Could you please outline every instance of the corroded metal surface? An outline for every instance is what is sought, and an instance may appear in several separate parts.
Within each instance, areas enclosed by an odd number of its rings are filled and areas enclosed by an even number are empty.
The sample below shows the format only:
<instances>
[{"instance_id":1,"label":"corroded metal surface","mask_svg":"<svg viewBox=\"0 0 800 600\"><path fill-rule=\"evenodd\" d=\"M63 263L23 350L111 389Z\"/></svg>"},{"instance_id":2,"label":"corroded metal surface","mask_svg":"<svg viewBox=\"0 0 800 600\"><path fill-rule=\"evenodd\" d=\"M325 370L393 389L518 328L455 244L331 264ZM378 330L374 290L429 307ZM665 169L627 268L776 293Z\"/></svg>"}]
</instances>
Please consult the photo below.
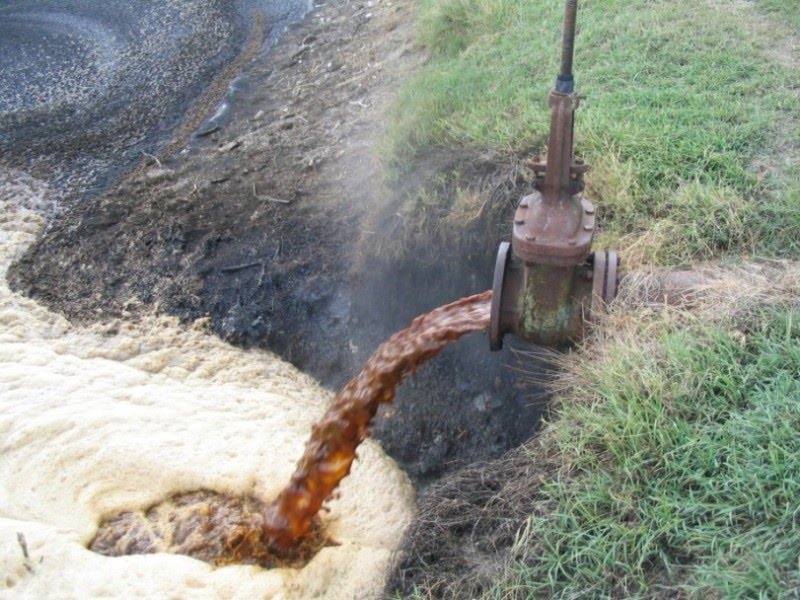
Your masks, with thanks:
<instances>
[{"instance_id":1,"label":"corroded metal surface","mask_svg":"<svg viewBox=\"0 0 800 600\"><path fill-rule=\"evenodd\" d=\"M612 303L617 294L619 283L619 266L620 260L616 251L611 250L609 251L598 251L593 254L593 306Z\"/></svg>"},{"instance_id":2,"label":"corroded metal surface","mask_svg":"<svg viewBox=\"0 0 800 600\"><path fill-rule=\"evenodd\" d=\"M550 93L551 122L547 158L535 157L529 164L535 175L533 192L521 200L515 213L512 230L511 253L507 243L501 245L496 263L490 334L490 349L500 350L504 333L513 333L531 342L547 345L558 345L582 338L584 317L591 309L593 297L598 305L611 302L616 295L619 259L614 251L590 254L596 226L595 206L582 195L585 185L583 177L590 167L584 160L573 157L574 114L580 103L580 96L574 92L572 68L577 0L566 0L561 68L556 81L556 89Z\"/></svg>"},{"instance_id":3,"label":"corroded metal surface","mask_svg":"<svg viewBox=\"0 0 800 600\"><path fill-rule=\"evenodd\" d=\"M595 209L591 202L578 196L553 199L537 191L522 199L515 214L512 236L514 255L526 262L559 266L570 266L582 263L588 257L595 228Z\"/></svg>"}]
</instances>

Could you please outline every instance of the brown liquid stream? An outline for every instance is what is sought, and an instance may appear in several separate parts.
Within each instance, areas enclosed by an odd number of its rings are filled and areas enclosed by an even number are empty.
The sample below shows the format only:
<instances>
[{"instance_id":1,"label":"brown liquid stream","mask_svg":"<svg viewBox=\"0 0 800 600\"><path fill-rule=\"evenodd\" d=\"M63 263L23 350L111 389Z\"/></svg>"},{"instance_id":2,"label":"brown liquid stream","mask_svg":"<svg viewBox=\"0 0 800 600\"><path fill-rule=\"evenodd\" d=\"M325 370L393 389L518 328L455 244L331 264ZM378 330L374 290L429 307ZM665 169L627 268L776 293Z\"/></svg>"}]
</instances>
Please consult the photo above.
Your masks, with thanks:
<instances>
[{"instance_id":1,"label":"brown liquid stream","mask_svg":"<svg viewBox=\"0 0 800 600\"><path fill-rule=\"evenodd\" d=\"M349 474L358 446L368 435L368 427L380 404L392 402L397 387L406 376L413 374L418 367L436 355L446 346L468 333L485 329L489 325L491 290L438 308L415 319L409 327L394 334L373 353L360 373L341 390L323 417L314 427L304 453L289 483L267 510L263 534L267 546L278 554L288 552L313 526L316 515L344 477Z\"/></svg>"},{"instance_id":2,"label":"brown liquid stream","mask_svg":"<svg viewBox=\"0 0 800 600\"><path fill-rule=\"evenodd\" d=\"M343 388L314 429L289 484L269 506L251 498L232 498L205 491L179 495L143 512L123 513L104 522L89 547L93 551L110 556L157 552L181 553L214 564L237 562L254 563L266 567L303 565L327 542L316 516L343 478L349 474L358 446L368 435L368 428L380 405L391 402L401 381L451 343L468 333L485 329L489 325L491 290L436 309L415 319L408 328L394 334L373 353L360 373Z\"/></svg>"}]
</instances>

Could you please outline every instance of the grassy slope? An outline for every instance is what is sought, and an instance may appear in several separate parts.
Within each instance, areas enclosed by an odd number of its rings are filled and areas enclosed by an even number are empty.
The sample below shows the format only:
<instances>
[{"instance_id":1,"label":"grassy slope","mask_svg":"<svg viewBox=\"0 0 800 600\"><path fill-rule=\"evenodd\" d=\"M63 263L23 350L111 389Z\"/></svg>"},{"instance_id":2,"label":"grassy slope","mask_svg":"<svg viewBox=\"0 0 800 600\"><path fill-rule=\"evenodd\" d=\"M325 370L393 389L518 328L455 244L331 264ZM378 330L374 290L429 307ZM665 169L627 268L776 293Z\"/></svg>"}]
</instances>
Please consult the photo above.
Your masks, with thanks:
<instances>
[{"instance_id":1,"label":"grassy slope","mask_svg":"<svg viewBox=\"0 0 800 600\"><path fill-rule=\"evenodd\" d=\"M793 209L800 196L782 173L752 171L753 164L775 164L776 140L789 135L798 143L800 73L769 56L770 37L786 29L753 33L743 27L748 17L739 11L718 9L692 0L597 0L582 3L576 61L578 89L589 97L578 114L577 149L595 165L590 177L590 194L600 207L605 233L600 243L631 249L627 262L653 261L671 264L733 252L793 255L800 247L800 219ZM422 40L432 51L432 61L404 91L396 113L393 134L394 154L404 160L434 145L464 146L513 152L542 150L550 117L545 102L557 68L562 3L542 0L428 0L423 9ZM798 9L782 8L789 18Z\"/></svg>"},{"instance_id":2,"label":"grassy slope","mask_svg":"<svg viewBox=\"0 0 800 600\"><path fill-rule=\"evenodd\" d=\"M499 598L514 590L521 597L533 594L543 597L581 595L627 597L680 594L702 597L770 597L800 592L798 501L800 490L800 312L771 313L756 330L745 332L714 326L658 323L656 338L625 337L607 346L604 360L582 363L581 382L571 393L575 400L561 408L559 418L550 428L568 470L541 490L537 515L529 520L516 561L494 591Z\"/></svg>"},{"instance_id":3,"label":"grassy slope","mask_svg":"<svg viewBox=\"0 0 800 600\"><path fill-rule=\"evenodd\" d=\"M520 535L514 560L489 597L620 597L676 594L697 597L772 597L800 595L800 529L797 505L800 489L800 314L796 309L770 310L748 324L641 315L635 335L605 341L598 351L575 359L576 385L564 396L544 434L564 459L562 474L536 493L539 506ZM800 4L777 0L696 2L687 0L588 0L582 2L576 63L579 91L590 96L578 115L577 149L594 164L589 190L602 211L605 242L623 247L628 263L671 264L727 255L796 256L800 246L800 109L797 55L776 57L769 36L787 36L800 27ZM428 0L423 7L423 40L433 52L429 65L405 91L397 109L393 139L395 156L402 160L424 154L425 147L453 145L513 153L542 150L549 118L544 100L557 66L561 3L541 0Z\"/></svg>"}]
</instances>

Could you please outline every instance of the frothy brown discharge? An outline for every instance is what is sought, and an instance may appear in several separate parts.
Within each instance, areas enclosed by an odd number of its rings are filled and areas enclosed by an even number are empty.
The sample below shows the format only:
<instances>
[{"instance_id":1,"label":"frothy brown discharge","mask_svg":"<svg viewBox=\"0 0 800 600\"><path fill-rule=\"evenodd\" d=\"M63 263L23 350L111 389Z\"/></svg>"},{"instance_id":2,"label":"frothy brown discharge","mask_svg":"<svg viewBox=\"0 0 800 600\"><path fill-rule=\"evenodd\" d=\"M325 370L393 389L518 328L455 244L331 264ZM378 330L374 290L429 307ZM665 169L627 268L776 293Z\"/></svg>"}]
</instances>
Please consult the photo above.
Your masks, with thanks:
<instances>
[{"instance_id":1,"label":"frothy brown discharge","mask_svg":"<svg viewBox=\"0 0 800 600\"><path fill-rule=\"evenodd\" d=\"M359 374L342 389L323 417L314 427L305 451L288 485L267 510L264 531L266 545L278 553L289 552L301 538L312 529L316 515L341 481L349 473L358 445L368 436L368 427L380 404L393 401L397 387L404 377L413 373L422 364L436 355L447 345L468 333L485 329L489 325L491 290L436 309L415 319L409 327L395 334L375 351Z\"/></svg>"},{"instance_id":2,"label":"frothy brown discharge","mask_svg":"<svg viewBox=\"0 0 800 600\"><path fill-rule=\"evenodd\" d=\"M204 491L179 495L145 511L123 513L104 522L89 547L93 551L110 556L164 552L184 554L214 564L237 562L254 563L263 566L302 566L326 543L317 516L323 504L350 471L358 445L368 436L368 428L380 404L391 402L401 381L455 340L468 333L485 329L489 323L491 290L436 309L414 320L409 327L395 334L375 351L359 374L343 388L320 421L315 425L305 451L288 485L269 506L251 498L235 498Z\"/></svg>"},{"instance_id":3,"label":"frothy brown discharge","mask_svg":"<svg viewBox=\"0 0 800 600\"><path fill-rule=\"evenodd\" d=\"M215 565L234 563L255 564L265 567L302 567L327 543L317 526L290 552L278 557L263 544L261 535L267 505L254 498L226 496L205 490L177 495L144 511L126 512L104 521L89 546L90 550L106 556L120 556L164 552L185 555Z\"/></svg>"}]
</instances>

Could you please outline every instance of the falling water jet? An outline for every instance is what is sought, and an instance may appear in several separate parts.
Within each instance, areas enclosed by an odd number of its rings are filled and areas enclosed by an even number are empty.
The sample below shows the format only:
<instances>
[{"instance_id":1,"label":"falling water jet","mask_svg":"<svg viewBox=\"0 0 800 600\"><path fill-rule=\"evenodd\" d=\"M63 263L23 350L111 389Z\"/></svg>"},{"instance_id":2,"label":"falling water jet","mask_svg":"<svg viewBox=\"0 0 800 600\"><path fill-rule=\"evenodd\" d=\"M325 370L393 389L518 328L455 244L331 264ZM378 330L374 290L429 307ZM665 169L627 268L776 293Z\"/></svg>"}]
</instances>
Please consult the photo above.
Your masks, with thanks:
<instances>
[{"instance_id":1,"label":"falling water jet","mask_svg":"<svg viewBox=\"0 0 800 600\"><path fill-rule=\"evenodd\" d=\"M368 436L368 428L380 404L391 402L401 381L421 365L435 356L446 346L468 333L485 329L489 326L491 290L438 308L415 319L408 328L394 334L373 353L359 374L343 388L320 421L315 425L305 451L289 483L267 510L263 534L266 545L279 554L289 551L313 526L316 515L344 477L348 475L358 446Z\"/></svg>"},{"instance_id":2,"label":"falling water jet","mask_svg":"<svg viewBox=\"0 0 800 600\"><path fill-rule=\"evenodd\" d=\"M349 474L358 446L368 435L368 428L380 404L392 402L397 387L405 377L414 373L418 367L435 356L446 346L468 333L489 328L491 291L487 291L438 308L415 319L409 327L394 334L375 351L358 374L343 388L313 430L304 452L288 484L272 503L266 506L251 498L233 498L206 491L179 495L141 513L127 512L103 522L89 548L101 554L115 556L163 551L184 554L217 565L239 562L271 567L304 565L323 546L329 544L317 515L344 477Z\"/></svg>"}]
</instances>

